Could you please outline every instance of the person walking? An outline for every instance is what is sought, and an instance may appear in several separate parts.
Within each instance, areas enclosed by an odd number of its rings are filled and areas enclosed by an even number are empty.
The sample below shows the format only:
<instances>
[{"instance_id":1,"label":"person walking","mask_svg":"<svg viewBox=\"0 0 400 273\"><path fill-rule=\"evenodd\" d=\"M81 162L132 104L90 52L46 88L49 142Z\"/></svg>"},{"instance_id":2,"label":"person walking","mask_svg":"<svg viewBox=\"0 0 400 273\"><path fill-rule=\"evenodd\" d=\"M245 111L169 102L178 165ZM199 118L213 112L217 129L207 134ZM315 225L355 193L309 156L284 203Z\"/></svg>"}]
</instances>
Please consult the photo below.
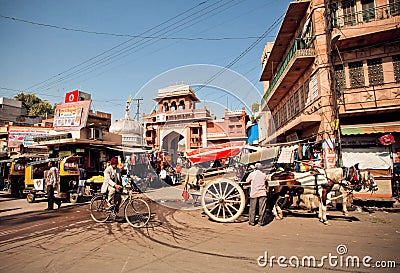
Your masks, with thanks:
<instances>
[{"instance_id":1,"label":"person walking","mask_svg":"<svg viewBox=\"0 0 400 273\"><path fill-rule=\"evenodd\" d=\"M256 163L254 167L254 171L250 173L245 182L251 183L250 192L250 197L249 220L248 224L253 226L257 223L255 221L257 208L258 206L258 217L259 215L258 224L263 227L266 223L266 210L267 192L265 183L267 176L261 170L261 163Z\"/></svg>"},{"instance_id":2,"label":"person walking","mask_svg":"<svg viewBox=\"0 0 400 273\"><path fill-rule=\"evenodd\" d=\"M48 165L49 169L46 176L47 190L48 207L44 210L53 210L54 204L55 203L57 204L58 208L59 209L61 205L61 199L55 198L54 193L55 187L56 189L60 181L58 169L55 165L55 162L49 162Z\"/></svg>"},{"instance_id":3,"label":"person walking","mask_svg":"<svg viewBox=\"0 0 400 273\"><path fill-rule=\"evenodd\" d=\"M119 207L121 200L121 192L122 186L121 169L117 167L118 163L118 159L114 156L110 161L110 165L105 169L104 174L104 181L101 190L102 193L107 193L108 191L107 201L110 207L114 205L118 214Z\"/></svg>"},{"instance_id":4,"label":"person walking","mask_svg":"<svg viewBox=\"0 0 400 273\"><path fill-rule=\"evenodd\" d=\"M79 170L80 175L79 179L78 188L77 192L79 196L81 196L85 195L85 191L86 175L86 170L82 167L80 167Z\"/></svg>"}]
</instances>

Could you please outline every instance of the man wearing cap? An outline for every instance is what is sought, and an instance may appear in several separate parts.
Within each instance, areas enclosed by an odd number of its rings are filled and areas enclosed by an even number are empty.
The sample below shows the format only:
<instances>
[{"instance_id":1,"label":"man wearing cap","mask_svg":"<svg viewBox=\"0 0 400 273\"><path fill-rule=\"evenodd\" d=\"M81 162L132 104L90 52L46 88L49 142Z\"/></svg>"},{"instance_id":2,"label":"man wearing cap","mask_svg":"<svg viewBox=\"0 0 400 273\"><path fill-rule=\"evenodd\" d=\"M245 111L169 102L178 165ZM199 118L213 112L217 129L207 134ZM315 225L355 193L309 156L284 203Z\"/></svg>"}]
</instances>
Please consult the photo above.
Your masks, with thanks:
<instances>
[{"instance_id":1,"label":"man wearing cap","mask_svg":"<svg viewBox=\"0 0 400 273\"><path fill-rule=\"evenodd\" d=\"M257 206L258 204L258 216L259 214L258 224L263 227L266 223L266 208L267 194L265 182L267 177L261 170L261 164L256 162L255 166L250 166L254 168L254 171L250 173L245 182L251 183L250 192L250 197L249 220L249 225L255 226L255 221Z\"/></svg>"},{"instance_id":2,"label":"man wearing cap","mask_svg":"<svg viewBox=\"0 0 400 273\"><path fill-rule=\"evenodd\" d=\"M113 157L110 161L110 166L107 167L104 172L104 181L101 190L102 193L106 193L108 190L108 196L107 201L110 206L115 204L117 212L118 212L119 205L121 201L121 194L120 189L122 188L121 169L117 167L118 161L117 157Z\"/></svg>"}]
</instances>

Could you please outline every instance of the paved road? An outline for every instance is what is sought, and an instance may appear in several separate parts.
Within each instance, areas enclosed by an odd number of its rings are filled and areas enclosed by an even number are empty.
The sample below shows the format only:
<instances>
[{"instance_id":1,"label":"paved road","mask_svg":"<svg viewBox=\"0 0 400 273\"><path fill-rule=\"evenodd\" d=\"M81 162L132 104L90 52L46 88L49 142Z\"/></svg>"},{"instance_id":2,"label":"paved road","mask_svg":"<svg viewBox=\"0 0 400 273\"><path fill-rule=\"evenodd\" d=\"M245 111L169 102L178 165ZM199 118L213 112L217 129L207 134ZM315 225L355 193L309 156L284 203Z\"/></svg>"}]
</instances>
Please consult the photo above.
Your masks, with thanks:
<instances>
[{"instance_id":1,"label":"paved road","mask_svg":"<svg viewBox=\"0 0 400 273\"><path fill-rule=\"evenodd\" d=\"M29 204L24 200L16 200L0 195L0 272L111 272L278 272L398 272L400 267L399 249L400 237L400 214L380 211L362 212L351 212L351 217L342 217L338 211L329 211L331 225L326 226L318 222L314 215L306 214L289 215L282 221L273 221L264 227L248 226L245 215L236 223L223 224L212 222L198 210L178 210L152 202L153 217L149 227L140 229L133 229L126 223L113 222L102 224L95 223L89 216L87 204L63 205L60 211L46 212L42 210L47 206L43 202ZM379 269L375 267L376 260L388 263L394 261L397 268ZM360 267L346 266L346 259L356 256L360 258ZM312 267L295 268L291 265L302 264L302 259L307 266L310 259ZM316 264L323 264L324 268L314 268L312 257L316 258ZM371 267L361 265L364 258ZM271 256L282 257L280 261L276 257L270 262ZM281 268L286 265L290 268Z\"/></svg>"}]
</instances>

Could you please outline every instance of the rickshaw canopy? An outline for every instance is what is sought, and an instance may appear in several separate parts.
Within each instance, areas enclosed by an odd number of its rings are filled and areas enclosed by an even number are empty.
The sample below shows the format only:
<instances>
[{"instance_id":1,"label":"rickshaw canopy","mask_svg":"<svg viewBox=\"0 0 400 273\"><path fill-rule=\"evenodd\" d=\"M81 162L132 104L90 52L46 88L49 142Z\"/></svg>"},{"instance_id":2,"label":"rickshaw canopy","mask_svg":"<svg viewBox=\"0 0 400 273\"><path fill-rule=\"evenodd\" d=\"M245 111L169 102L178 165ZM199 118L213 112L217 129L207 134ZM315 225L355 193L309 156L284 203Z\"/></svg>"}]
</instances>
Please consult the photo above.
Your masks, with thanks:
<instances>
[{"instance_id":1,"label":"rickshaw canopy","mask_svg":"<svg viewBox=\"0 0 400 273\"><path fill-rule=\"evenodd\" d=\"M195 163L199 163L227 158L235 156L239 154L241 150L245 143L244 141L233 141L235 142L230 142L209 147L201 148L186 152L186 156L191 162Z\"/></svg>"}]
</instances>

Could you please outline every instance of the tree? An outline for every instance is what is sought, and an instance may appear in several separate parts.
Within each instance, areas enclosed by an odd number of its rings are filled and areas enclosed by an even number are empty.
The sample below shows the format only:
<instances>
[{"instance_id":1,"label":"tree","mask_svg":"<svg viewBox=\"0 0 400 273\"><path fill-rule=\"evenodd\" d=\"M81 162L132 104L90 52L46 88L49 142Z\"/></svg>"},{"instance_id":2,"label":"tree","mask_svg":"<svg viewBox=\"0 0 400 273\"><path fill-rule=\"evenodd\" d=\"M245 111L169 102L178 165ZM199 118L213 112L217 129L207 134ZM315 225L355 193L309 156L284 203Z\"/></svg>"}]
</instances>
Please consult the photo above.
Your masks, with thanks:
<instances>
[{"instance_id":1,"label":"tree","mask_svg":"<svg viewBox=\"0 0 400 273\"><path fill-rule=\"evenodd\" d=\"M258 112L259 110L260 104L258 102L254 102L251 107L251 111L254 113Z\"/></svg>"},{"instance_id":2,"label":"tree","mask_svg":"<svg viewBox=\"0 0 400 273\"><path fill-rule=\"evenodd\" d=\"M45 116L48 114L52 114L53 112L53 108L51 104L50 103L39 98L34 94L27 94L20 92L22 93L17 94L14 98L15 99L22 102L22 106L27 110L27 115L30 116Z\"/></svg>"}]
</instances>

